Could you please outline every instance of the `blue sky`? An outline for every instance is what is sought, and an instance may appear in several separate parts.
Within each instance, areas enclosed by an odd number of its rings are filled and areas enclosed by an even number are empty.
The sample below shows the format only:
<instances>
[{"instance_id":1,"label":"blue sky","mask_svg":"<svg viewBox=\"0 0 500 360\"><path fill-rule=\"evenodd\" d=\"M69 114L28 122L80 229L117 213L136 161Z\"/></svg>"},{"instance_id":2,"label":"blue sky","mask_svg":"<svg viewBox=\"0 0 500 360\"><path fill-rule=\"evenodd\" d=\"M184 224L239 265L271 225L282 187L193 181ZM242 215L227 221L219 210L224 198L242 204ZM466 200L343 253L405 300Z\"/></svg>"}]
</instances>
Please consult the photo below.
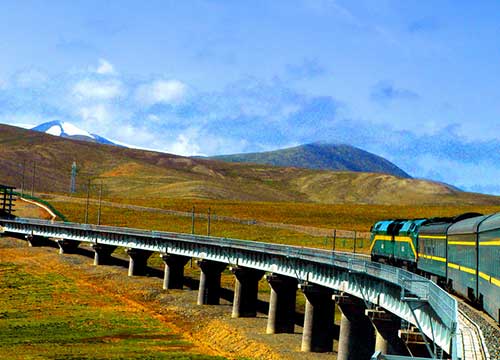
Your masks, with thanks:
<instances>
[{"instance_id":1,"label":"blue sky","mask_svg":"<svg viewBox=\"0 0 500 360\"><path fill-rule=\"evenodd\" d=\"M317 141L348 143L384 156L414 176L447 182L467 190L500 194L500 1L490 1L289 0L245 1L202 0L194 1L3 1L0 16L0 122L10 124L36 124L55 119L69 121L91 132L135 146L187 155L200 154L206 155L267 150Z\"/></svg>"}]
</instances>

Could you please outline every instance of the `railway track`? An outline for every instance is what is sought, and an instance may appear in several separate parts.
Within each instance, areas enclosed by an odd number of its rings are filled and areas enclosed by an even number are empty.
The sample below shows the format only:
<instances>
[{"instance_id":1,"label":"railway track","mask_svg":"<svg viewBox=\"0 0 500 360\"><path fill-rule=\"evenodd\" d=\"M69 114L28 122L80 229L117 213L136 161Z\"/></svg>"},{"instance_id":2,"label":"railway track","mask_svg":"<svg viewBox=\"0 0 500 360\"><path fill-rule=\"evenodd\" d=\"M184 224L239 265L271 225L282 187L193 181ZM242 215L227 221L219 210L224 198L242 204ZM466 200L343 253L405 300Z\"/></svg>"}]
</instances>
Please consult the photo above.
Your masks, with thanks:
<instances>
[{"instance_id":1,"label":"railway track","mask_svg":"<svg viewBox=\"0 0 500 360\"><path fill-rule=\"evenodd\" d=\"M464 360L492 360L489 355L489 353L484 340L482 332L478 325L461 309L459 309L458 319L459 323L463 346L463 352Z\"/></svg>"}]
</instances>

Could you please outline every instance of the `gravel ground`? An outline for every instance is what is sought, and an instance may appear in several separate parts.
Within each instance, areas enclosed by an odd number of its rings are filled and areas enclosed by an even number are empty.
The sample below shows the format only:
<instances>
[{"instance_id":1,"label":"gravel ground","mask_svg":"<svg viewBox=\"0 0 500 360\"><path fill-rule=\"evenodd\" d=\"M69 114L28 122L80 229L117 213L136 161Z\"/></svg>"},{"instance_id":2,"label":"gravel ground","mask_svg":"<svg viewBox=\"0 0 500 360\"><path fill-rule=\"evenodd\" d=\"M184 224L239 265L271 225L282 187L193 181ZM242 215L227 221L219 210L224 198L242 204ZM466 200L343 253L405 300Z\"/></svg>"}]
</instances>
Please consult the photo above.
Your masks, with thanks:
<instances>
[{"instance_id":1,"label":"gravel ground","mask_svg":"<svg viewBox=\"0 0 500 360\"><path fill-rule=\"evenodd\" d=\"M464 311L480 328L482 332L491 360L500 360L500 329L493 319L489 318L486 314L473 308L469 305L458 299L458 304L460 309Z\"/></svg>"}]
</instances>

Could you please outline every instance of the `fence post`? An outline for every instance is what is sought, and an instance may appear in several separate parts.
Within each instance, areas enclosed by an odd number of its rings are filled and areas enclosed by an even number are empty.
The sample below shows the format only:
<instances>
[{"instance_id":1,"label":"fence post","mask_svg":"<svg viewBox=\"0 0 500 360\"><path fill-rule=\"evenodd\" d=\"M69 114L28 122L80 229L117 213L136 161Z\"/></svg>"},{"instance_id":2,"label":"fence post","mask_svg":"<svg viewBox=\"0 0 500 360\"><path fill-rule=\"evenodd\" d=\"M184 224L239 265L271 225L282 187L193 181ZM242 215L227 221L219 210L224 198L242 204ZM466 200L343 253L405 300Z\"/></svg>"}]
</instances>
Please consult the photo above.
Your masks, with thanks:
<instances>
[{"instance_id":1,"label":"fence post","mask_svg":"<svg viewBox=\"0 0 500 360\"><path fill-rule=\"evenodd\" d=\"M356 231L354 231L354 235L353 248L353 253L356 253L356 245L357 235Z\"/></svg>"},{"instance_id":2,"label":"fence post","mask_svg":"<svg viewBox=\"0 0 500 360\"><path fill-rule=\"evenodd\" d=\"M209 206L208 210L208 214L207 227L207 236L210 236L211 226L211 209Z\"/></svg>"},{"instance_id":3,"label":"fence post","mask_svg":"<svg viewBox=\"0 0 500 360\"><path fill-rule=\"evenodd\" d=\"M85 209L85 216L84 223L87 224L88 224L89 211L89 207L90 193L91 179L88 179L87 188L87 193Z\"/></svg>"},{"instance_id":4,"label":"fence post","mask_svg":"<svg viewBox=\"0 0 500 360\"><path fill-rule=\"evenodd\" d=\"M335 251L336 247L336 229L334 229L333 234L333 249L331 250Z\"/></svg>"},{"instance_id":5,"label":"fence post","mask_svg":"<svg viewBox=\"0 0 500 360\"><path fill-rule=\"evenodd\" d=\"M195 206L193 206L192 209L192 220L191 233L194 234L195 234Z\"/></svg>"}]
</instances>

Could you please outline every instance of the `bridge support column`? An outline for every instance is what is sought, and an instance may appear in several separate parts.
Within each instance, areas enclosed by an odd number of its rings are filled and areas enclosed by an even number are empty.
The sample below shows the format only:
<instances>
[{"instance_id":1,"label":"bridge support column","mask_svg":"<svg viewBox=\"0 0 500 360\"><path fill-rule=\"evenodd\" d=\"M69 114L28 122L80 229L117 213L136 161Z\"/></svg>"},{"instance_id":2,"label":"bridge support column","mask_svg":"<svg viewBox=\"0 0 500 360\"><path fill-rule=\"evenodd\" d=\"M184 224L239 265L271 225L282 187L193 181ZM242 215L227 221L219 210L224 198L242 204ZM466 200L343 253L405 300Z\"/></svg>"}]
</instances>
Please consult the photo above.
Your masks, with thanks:
<instances>
[{"instance_id":1,"label":"bridge support column","mask_svg":"<svg viewBox=\"0 0 500 360\"><path fill-rule=\"evenodd\" d=\"M147 266L147 261L152 254L152 252L150 251L143 250L131 248L127 248L126 251L129 256L129 263L128 276L145 275Z\"/></svg>"},{"instance_id":2,"label":"bridge support column","mask_svg":"<svg viewBox=\"0 0 500 360\"><path fill-rule=\"evenodd\" d=\"M188 257L176 255L168 254L161 254L160 256L164 262L165 266L164 273L163 289L182 289L184 280L184 268L187 263L190 259Z\"/></svg>"},{"instance_id":3,"label":"bridge support column","mask_svg":"<svg viewBox=\"0 0 500 360\"><path fill-rule=\"evenodd\" d=\"M297 279L280 275L271 274L266 277L271 289L267 327L266 332L268 334L283 333L294 333L295 321L296 293L298 284Z\"/></svg>"},{"instance_id":4,"label":"bridge support column","mask_svg":"<svg viewBox=\"0 0 500 360\"><path fill-rule=\"evenodd\" d=\"M375 328L375 351L378 351L383 354L406 355L405 346L402 340L398 337L398 333L401 327L401 320L396 316L382 309L368 309L364 312L371 320Z\"/></svg>"},{"instance_id":5,"label":"bridge support column","mask_svg":"<svg viewBox=\"0 0 500 360\"><path fill-rule=\"evenodd\" d=\"M201 270L197 305L217 305L220 303L221 281L221 274L227 266L226 264L207 260L199 260L197 263Z\"/></svg>"},{"instance_id":6,"label":"bridge support column","mask_svg":"<svg viewBox=\"0 0 500 360\"><path fill-rule=\"evenodd\" d=\"M113 246L101 244L92 244L92 248L94 251L94 265L102 265L109 264L111 259L111 254L113 253L117 246Z\"/></svg>"},{"instance_id":7,"label":"bridge support column","mask_svg":"<svg viewBox=\"0 0 500 360\"><path fill-rule=\"evenodd\" d=\"M54 239L58 245L59 247L59 254L69 253L73 253L78 247L80 243L79 241L75 241L63 239Z\"/></svg>"},{"instance_id":8,"label":"bridge support column","mask_svg":"<svg viewBox=\"0 0 500 360\"><path fill-rule=\"evenodd\" d=\"M27 240L29 247L41 246L45 239L42 237L30 234L26 235L25 234L25 239Z\"/></svg>"},{"instance_id":9,"label":"bridge support column","mask_svg":"<svg viewBox=\"0 0 500 360\"><path fill-rule=\"evenodd\" d=\"M374 330L369 318L365 314L365 303L360 299L347 295L333 296L342 314L340 326L340 330L337 357L338 360L356 360L369 359L374 352Z\"/></svg>"},{"instance_id":10,"label":"bridge support column","mask_svg":"<svg viewBox=\"0 0 500 360\"><path fill-rule=\"evenodd\" d=\"M247 317L255 317L257 312L258 284L264 273L263 271L241 267L232 267L231 270L235 276L236 280L235 285L233 305L232 314L232 318Z\"/></svg>"},{"instance_id":11,"label":"bridge support column","mask_svg":"<svg viewBox=\"0 0 500 360\"><path fill-rule=\"evenodd\" d=\"M333 290L316 285L309 284L301 285L300 286L306 298L306 302L301 351L306 352L327 352L332 351L333 347L334 327L334 303L332 299Z\"/></svg>"}]
</instances>

